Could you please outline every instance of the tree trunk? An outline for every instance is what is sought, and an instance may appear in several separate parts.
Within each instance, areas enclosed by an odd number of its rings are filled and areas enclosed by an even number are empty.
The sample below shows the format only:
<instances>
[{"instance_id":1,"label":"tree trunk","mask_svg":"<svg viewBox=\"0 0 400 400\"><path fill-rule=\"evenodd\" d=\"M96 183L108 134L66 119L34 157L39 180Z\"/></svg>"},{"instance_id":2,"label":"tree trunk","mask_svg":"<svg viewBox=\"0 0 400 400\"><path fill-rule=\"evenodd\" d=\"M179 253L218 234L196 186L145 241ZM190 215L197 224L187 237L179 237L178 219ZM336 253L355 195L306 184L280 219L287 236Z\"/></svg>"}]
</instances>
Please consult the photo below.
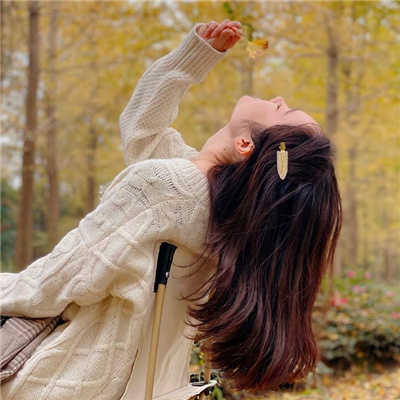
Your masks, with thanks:
<instances>
[{"instance_id":1,"label":"tree trunk","mask_svg":"<svg viewBox=\"0 0 400 400\"><path fill-rule=\"evenodd\" d=\"M48 60L49 68L49 77L47 103L46 110L48 122L49 120L47 135L47 171L49 187L48 198L47 229L49 246L53 248L58 240L59 203L58 184L57 150L56 145L56 122L54 101L56 97L56 81L55 64L57 40L57 32L58 4L55 2L51 2L51 15L49 35Z\"/></svg>"},{"instance_id":2,"label":"tree trunk","mask_svg":"<svg viewBox=\"0 0 400 400\"><path fill-rule=\"evenodd\" d=\"M91 35L89 38L89 42L93 50L93 53L90 65L90 74L93 78L91 92L87 109L88 109L87 119L88 123L88 137L86 158L87 170L87 191L86 204L87 212L91 212L95 207L97 198L96 187L96 162L97 140L97 133L95 120L96 108L98 96L99 83L98 64L97 42L96 42L95 37L97 26L97 18L92 19L96 15L95 13L98 5L96 2L94 5L91 21Z\"/></svg>"},{"instance_id":3,"label":"tree trunk","mask_svg":"<svg viewBox=\"0 0 400 400\"><path fill-rule=\"evenodd\" d=\"M87 158L87 169L88 173L87 178L87 212L91 212L95 208L96 196L96 170L95 159L97 144L97 137L95 128L91 117L90 116L89 135L89 140Z\"/></svg>"},{"instance_id":4,"label":"tree trunk","mask_svg":"<svg viewBox=\"0 0 400 400\"><path fill-rule=\"evenodd\" d=\"M338 87L339 85L337 72L338 68L339 53L336 36L328 22L327 27L328 40L327 55L327 70L326 93L326 125L325 132L330 138L337 132L338 124Z\"/></svg>"},{"instance_id":5,"label":"tree trunk","mask_svg":"<svg viewBox=\"0 0 400 400\"><path fill-rule=\"evenodd\" d=\"M355 267L358 265L359 245L359 220L357 211L358 207L357 190L357 176L358 138L348 137L352 139L348 151L349 173L346 186L346 200L344 208L344 228L346 235L346 260L350 267ZM361 102L360 93L360 87L362 80L362 73L363 69L361 67L362 59L355 59L356 49L360 50L360 44L355 33L350 29L349 34L349 52L352 56L348 60L344 60L342 69L345 85L345 91L346 107L345 115L346 129L350 132L354 132L359 123L358 114ZM354 25L356 20L355 9L356 5L352 3L350 11L351 21Z\"/></svg>"},{"instance_id":6,"label":"tree trunk","mask_svg":"<svg viewBox=\"0 0 400 400\"><path fill-rule=\"evenodd\" d=\"M338 89L339 85L338 74L339 52L336 33L334 27L338 19L338 16L335 7L332 11L332 20L326 20L326 29L328 41L328 45L326 50L327 62L326 98L325 121L325 133L333 141L338 128L339 111L338 96ZM334 259L331 280L332 281L333 277L340 277L342 274L342 238L339 237Z\"/></svg>"},{"instance_id":7,"label":"tree trunk","mask_svg":"<svg viewBox=\"0 0 400 400\"><path fill-rule=\"evenodd\" d=\"M384 245L382 249L384 262L384 267L383 276L386 282L387 282L391 283L396 280L395 276L394 275L394 269L392 263L392 258L390 252L390 242L388 238L384 241Z\"/></svg>"},{"instance_id":8,"label":"tree trunk","mask_svg":"<svg viewBox=\"0 0 400 400\"><path fill-rule=\"evenodd\" d=\"M346 191L346 202L347 204L344 210L345 214L344 222L344 226L346 230L346 238L345 242L347 251L346 258L347 263L353 268L357 266L358 262L359 235L358 230L359 224L357 210L358 206L356 197L357 193L357 188L355 172L356 167L357 151L355 147L351 147L348 152L350 171Z\"/></svg>"},{"instance_id":9,"label":"tree trunk","mask_svg":"<svg viewBox=\"0 0 400 400\"><path fill-rule=\"evenodd\" d=\"M22 184L20 194L18 218L16 243L15 248L15 266L17 270L21 270L27 266L32 260L33 207L34 164L35 150L35 139L37 123L37 91L39 79L39 3L31 0L28 4L29 10L29 55L28 78L28 89L26 101L26 127L24 137L22 174Z\"/></svg>"},{"instance_id":10,"label":"tree trunk","mask_svg":"<svg viewBox=\"0 0 400 400\"><path fill-rule=\"evenodd\" d=\"M250 59L248 59L243 66L242 79L242 90L245 95L252 96L254 91L254 60Z\"/></svg>"},{"instance_id":11,"label":"tree trunk","mask_svg":"<svg viewBox=\"0 0 400 400\"><path fill-rule=\"evenodd\" d=\"M0 1L0 32L1 37L0 46L1 61L0 78L1 86L3 85L3 81L5 76L5 61L4 63L5 55L5 29L4 14L5 10L3 1Z\"/></svg>"}]
</instances>

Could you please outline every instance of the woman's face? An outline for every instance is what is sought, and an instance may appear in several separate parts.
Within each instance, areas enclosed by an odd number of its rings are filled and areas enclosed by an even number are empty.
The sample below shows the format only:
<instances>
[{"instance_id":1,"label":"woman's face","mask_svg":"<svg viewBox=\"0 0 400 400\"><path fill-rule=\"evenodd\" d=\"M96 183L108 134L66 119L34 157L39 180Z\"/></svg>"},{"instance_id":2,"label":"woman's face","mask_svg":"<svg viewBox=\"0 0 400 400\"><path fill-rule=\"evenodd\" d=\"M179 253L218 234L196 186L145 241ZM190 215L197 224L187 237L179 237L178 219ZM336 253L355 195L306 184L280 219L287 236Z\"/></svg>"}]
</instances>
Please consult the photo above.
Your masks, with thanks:
<instances>
[{"instance_id":1,"label":"woman's face","mask_svg":"<svg viewBox=\"0 0 400 400\"><path fill-rule=\"evenodd\" d=\"M244 96L237 103L232 114L230 122L207 140L201 151L207 157L213 156L214 159L223 164L241 160L245 156L252 153L253 147L253 142L251 136L251 130L248 129L248 122L254 122L259 124L263 127L269 127L275 125L291 125L314 124L318 126L315 120L308 115L303 111L289 108L281 97L276 97L270 101Z\"/></svg>"},{"instance_id":2,"label":"woman's face","mask_svg":"<svg viewBox=\"0 0 400 400\"><path fill-rule=\"evenodd\" d=\"M277 97L269 101L250 97L251 96L244 96L238 100L231 117L230 123L231 125L242 124L246 121L253 121L267 127L275 125L300 125L308 123L317 124L316 121L303 111L296 109L290 109L286 104L282 97Z\"/></svg>"}]
</instances>

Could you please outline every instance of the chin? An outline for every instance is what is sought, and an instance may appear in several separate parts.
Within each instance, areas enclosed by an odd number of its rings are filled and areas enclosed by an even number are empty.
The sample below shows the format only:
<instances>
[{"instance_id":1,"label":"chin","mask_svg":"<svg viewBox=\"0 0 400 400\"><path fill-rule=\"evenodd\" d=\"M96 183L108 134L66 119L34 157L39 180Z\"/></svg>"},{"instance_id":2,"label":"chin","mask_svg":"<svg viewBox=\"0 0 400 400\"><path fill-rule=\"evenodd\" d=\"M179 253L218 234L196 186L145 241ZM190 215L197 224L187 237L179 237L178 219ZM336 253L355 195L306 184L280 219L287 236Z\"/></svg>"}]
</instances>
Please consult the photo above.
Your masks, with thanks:
<instances>
[{"instance_id":1,"label":"chin","mask_svg":"<svg viewBox=\"0 0 400 400\"><path fill-rule=\"evenodd\" d=\"M256 99L246 95L246 96L241 97L237 102L237 104L241 104L254 101L255 99L256 101Z\"/></svg>"}]
</instances>

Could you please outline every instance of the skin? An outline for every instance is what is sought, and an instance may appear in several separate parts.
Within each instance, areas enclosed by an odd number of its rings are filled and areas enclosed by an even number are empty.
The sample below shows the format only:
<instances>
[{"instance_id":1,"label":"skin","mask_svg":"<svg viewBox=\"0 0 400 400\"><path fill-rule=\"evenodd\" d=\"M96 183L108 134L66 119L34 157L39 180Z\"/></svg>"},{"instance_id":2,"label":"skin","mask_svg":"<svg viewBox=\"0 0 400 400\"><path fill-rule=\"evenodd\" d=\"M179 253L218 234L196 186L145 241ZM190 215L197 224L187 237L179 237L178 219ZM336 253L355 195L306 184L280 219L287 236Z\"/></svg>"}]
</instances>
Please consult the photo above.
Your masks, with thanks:
<instances>
[{"instance_id":1,"label":"skin","mask_svg":"<svg viewBox=\"0 0 400 400\"><path fill-rule=\"evenodd\" d=\"M254 145L247 127L249 120L265 127L276 125L300 125L309 123L317 125L316 121L303 111L289 108L282 97L277 97L269 101L245 96L238 100L234 109L229 123L208 139L196 158L192 160L203 173L207 174L212 167L219 164L225 164L240 161L251 154ZM240 39L243 34L240 23L236 21L225 20L219 24L213 21L199 27L196 33L217 50L223 52L233 47Z\"/></svg>"}]
</instances>

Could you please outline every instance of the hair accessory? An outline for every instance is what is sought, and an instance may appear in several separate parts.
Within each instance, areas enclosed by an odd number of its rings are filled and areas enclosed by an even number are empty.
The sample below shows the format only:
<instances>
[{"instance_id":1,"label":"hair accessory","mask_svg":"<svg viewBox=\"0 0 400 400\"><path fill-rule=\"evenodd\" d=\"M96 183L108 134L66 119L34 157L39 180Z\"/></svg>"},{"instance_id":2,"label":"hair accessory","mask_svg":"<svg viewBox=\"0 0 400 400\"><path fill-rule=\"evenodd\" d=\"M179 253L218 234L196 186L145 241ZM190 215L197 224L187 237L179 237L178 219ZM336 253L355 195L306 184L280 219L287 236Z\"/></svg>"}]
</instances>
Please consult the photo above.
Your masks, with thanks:
<instances>
[{"instance_id":1,"label":"hair accessory","mask_svg":"<svg viewBox=\"0 0 400 400\"><path fill-rule=\"evenodd\" d=\"M280 151L277 151L277 169L279 177L283 180L284 180L287 174L288 170L288 152L286 151L285 142L281 142L280 145Z\"/></svg>"}]
</instances>

